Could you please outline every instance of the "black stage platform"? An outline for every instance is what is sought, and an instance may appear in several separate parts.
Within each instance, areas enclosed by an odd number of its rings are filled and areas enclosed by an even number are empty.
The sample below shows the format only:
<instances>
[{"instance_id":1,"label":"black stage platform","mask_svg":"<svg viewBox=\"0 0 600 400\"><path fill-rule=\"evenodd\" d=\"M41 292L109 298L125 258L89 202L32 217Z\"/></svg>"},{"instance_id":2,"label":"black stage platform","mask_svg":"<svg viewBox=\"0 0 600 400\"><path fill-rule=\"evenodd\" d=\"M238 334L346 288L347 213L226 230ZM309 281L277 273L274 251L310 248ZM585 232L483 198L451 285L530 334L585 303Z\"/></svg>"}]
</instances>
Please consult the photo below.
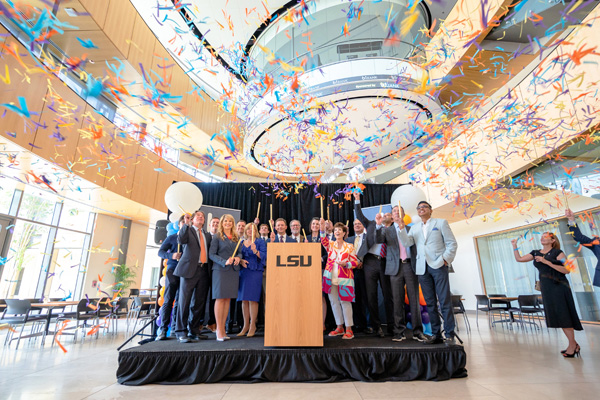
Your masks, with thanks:
<instances>
[{"instance_id":1,"label":"black stage platform","mask_svg":"<svg viewBox=\"0 0 600 400\"><path fill-rule=\"evenodd\" d=\"M332 382L346 380L355 380L368 382L426 380L438 381L466 377L466 354L462 346L424 345L412 340L393 342L389 336L384 339L370 335L357 334L353 340L344 340L339 337L325 337L323 348L266 348L262 335L251 338L232 336L230 341L217 342L212 334L208 334L211 339L182 345L172 338L166 341L154 342L121 351L117 373L118 382L125 385L162 384L186 384L228 382Z\"/></svg>"}]
</instances>

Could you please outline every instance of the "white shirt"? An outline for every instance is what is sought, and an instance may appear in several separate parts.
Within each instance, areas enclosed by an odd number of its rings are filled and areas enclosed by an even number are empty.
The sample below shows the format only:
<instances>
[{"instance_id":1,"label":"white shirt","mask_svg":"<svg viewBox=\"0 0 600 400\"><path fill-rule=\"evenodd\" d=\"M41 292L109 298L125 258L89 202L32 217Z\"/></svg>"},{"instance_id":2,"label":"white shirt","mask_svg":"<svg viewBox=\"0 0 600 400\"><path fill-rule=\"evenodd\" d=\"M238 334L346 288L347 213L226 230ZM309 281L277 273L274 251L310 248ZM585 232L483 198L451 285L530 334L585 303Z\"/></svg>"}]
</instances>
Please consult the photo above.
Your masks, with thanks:
<instances>
[{"instance_id":1,"label":"white shirt","mask_svg":"<svg viewBox=\"0 0 600 400\"><path fill-rule=\"evenodd\" d=\"M422 231L425 241L427 238L427 225L431 220L431 218L422 224Z\"/></svg>"},{"instance_id":2,"label":"white shirt","mask_svg":"<svg viewBox=\"0 0 600 400\"><path fill-rule=\"evenodd\" d=\"M297 242L300 242L301 237L300 235L296 236L292 235L291 237Z\"/></svg>"}]
</instances>

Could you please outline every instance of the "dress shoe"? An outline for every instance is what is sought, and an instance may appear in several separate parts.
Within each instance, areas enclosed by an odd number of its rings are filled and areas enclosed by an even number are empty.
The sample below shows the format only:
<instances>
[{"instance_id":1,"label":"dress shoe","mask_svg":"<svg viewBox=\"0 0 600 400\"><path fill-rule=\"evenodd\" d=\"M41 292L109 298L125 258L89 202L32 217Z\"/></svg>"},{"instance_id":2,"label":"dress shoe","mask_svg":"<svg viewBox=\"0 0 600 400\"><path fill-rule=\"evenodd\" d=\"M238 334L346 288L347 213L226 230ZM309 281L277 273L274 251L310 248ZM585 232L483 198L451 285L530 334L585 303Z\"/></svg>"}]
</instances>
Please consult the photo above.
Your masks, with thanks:
<instances>
[{"instance_id":1,"label":"dress shoe","mask_svg":"<svg viewBox=\"0 0 600 400\"><path fill-rule=\"evenodd\" d=\"M253 337L255 334L257 329L255 325L253 326L251 326L248 332L247 337Z\"/></svg>"},{"instance_id":2,"label":"dress shoe","mask_svg":"<svg viewBox=\"0 0 600 400\"><path fill-rule=\"evenodd\" d=\"M373 334L374 332L373 328L369 327L367 327L364 331L365 334Z\"/></svg>"},{"instance_id":3,"label":"dress shoe","mask_svg":"<svg viewBox=\"0 0 600 400\"><path fill-rule=\"evenodd\" d=\"M455 336L450 336L444 339L444 344L447 346L451 346L456 345L456 341Z\"/></svg>"},{"instance_id":4,"label":"dress shoe","mask_svg":"<svg viewBox=\"0 0 600 400\"><path fill-rule=\"evenodd\" d=\"M429 344L440 344L444 343L444 339L440 336L432 336L428 338L428 340L424 343Z\"/></svg>"},{"instance_id":5,"label":"dress shoe","mask_svg":"<svg viewBox=\"0 0 600 400\"><path fill-rule=\"evenodd\" d=\"M413 340L423 343L425 343L430 338L421 332L416 332L418 333L413 333Z\"/></svg>"},{"instance_id":6,"label":"dress shoe","mask_svg":"<svg viewBox=\"0 0 600 400\"><path fill-rule=\"evenodd\" d=\"M158 341L165 340L167 339L166 332L161 330L161 331L157 336L155 340Z\"/></svg>"},{"instance_id":7,"label":"dress shoe","mask_svg":"<svg viewBox=\"0 0 600 400\"><path fill-rule=\"evenodd\" d=\"M178 337L177 339L179 343L191 343L192 341L191 339L186 336L181 336L183 337Z\"/></svg>"},{"instance_id":8,"label":"dress shoe","mask_svg":"<svg viewBox=\"0 0 600 400\"><path fill-rule=\"evenodd\" d=\"M188 334L188 338L194 341L205 340L209 339L208 338L208 336L201 334Z\"/></svg>"},{"instance_id":9,"label":"dress shoe","mask_svg":"<svg viewBox=\"0 0 600 400\"><path fill-rule=\"evenodd\" d=\"M385 336L385 335L382 328L380 326L377 330L377 334L380 338L384 338Z\"/></svg>"},{"instance_id":10,"label":"dress shoe","mask_svg":"<svg viewBox=\"0 0 600 400\"><path fill-rule=\"evenodd\" d=\"M397 334L393 336L392 341L398 342L402 342L402 341L406 340L406 336L403 334Z\"/></svg>"}]
</instances>

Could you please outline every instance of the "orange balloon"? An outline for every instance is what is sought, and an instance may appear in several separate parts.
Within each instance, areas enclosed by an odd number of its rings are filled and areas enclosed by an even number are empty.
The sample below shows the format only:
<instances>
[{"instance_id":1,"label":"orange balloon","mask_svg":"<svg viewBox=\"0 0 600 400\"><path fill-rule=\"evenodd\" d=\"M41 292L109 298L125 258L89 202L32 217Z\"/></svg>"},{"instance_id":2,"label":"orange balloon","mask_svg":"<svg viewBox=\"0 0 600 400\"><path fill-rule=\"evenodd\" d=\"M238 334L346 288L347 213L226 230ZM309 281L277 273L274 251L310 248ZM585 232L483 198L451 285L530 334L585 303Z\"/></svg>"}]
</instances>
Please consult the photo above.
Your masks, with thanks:
<instances>
[{"instance_id":1,"label":"orange balloon","mask_svg":"<svg viewBox=\"0 0 600 400\"><path fill-rule=\"evenodd\" d=\"M419 287L419 304L422 306L426 306L426 304L422 291L420 284ZM405 304L409 304L408 295L407 296L406 286L405 288Z\"/></svg>"},{"instance_id":2,"label":"orange balloon","mask_svg":"<svg viewBox=\"0 0 600 400\"><path fill-rule=\"evenodd\" d=\"M164 297L160 297L158 300L158 303L159 307L163 307L162 306L164 302Z\"/></svg>"},{"instance_id":3,"label":"orange balloon","mask_svg":"<svg viewBox=\"0 0 600 400\"><path fill-rule=\"evenodd\" d=\"M407 225L411 223L412 221L412 219L410 215L406 214L405 213L403 220L405 225Z\"/></svg>"}]
</instances>

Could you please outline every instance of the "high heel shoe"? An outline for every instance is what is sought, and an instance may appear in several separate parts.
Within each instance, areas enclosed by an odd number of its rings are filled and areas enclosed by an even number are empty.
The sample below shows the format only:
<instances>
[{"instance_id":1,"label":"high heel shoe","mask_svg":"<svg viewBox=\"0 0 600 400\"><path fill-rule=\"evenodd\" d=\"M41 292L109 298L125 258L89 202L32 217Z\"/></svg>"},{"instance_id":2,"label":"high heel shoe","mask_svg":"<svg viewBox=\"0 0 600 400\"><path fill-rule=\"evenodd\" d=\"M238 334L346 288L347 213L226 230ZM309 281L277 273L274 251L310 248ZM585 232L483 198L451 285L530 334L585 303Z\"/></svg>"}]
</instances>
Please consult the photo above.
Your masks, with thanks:
<instances>
[{"instance_id":1,"label":"high heel shoe","mask_svg":"<svg viewBox=\"0 0 600 400\"><path fill-rule=\"evenodd\" d=\"M575 356L580 357L580 350L579 346L577 346L574 352L571 354L565 352L564 354L563 352L563 357L566 358L574 358Z\"/></svg>"},{"instance_id":2,"label":"high heel shoe","mask_svg":"<svg viewBox=\"0 0 600 400\"><path fill-rule=\"evenodd\" d=\"M256 331L256 326L251 326L251 327L248 332L247 337L253 337L255 335Z\"/></svg>"},{"instance_id":3,"label":"high heel shoe","mask_svg":"<svg viewBox=\"0 0 600 400\"><path fill-rule=\"evenodd\" d=\"M238 337L243 336L247 334L249 330L247 328L243 328L241 332L237 334Z\"/></svg>"},{"instance_id":4,"label":"high heel shoe","mask_svg":"<svg viewBox=\"0 0 600 400\"><path fill-rule=\"evenodd\" d=\"M578 343L576 346L576 350L577 352L580 351L580 347ZM567 352L567 349L566 349L564 350L563 350L559 353L564 354Z\"/></svg>"}]
</instances>

